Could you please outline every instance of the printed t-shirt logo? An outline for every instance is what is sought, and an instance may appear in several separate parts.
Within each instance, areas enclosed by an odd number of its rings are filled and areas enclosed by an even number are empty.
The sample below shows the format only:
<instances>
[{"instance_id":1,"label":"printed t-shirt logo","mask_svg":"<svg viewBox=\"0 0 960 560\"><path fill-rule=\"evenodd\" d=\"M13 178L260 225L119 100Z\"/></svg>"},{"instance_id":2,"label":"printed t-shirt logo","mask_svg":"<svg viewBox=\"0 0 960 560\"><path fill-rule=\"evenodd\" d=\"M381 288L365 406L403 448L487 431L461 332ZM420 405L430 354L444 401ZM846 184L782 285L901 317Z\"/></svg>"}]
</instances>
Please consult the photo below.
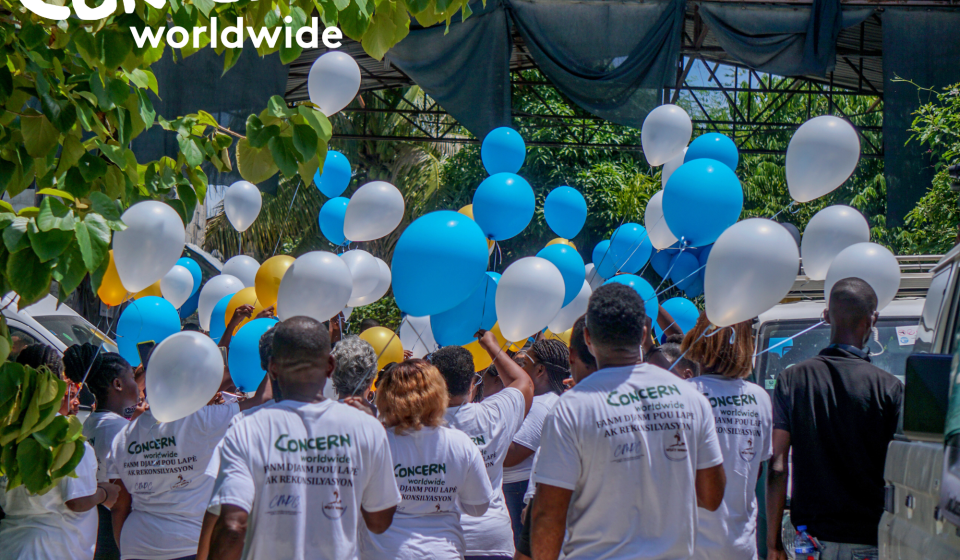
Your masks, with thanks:
<instances>
[{"instance_id":1,"label":"printed t-shirt logo","mask_svg":"<svg viewBox=\"0 0 960 560\"><path fill-rule=\"evenodd\" d=\"M664 439L664 453L667 459L673 461L682 461L686 459L688 454L686 443L680 430L677 430L670 439Z\"/></svg>"},{"instance_id":2,"label":"printed t-shirt logo","mask_svg":"<svg viewBox=\"0 0 960 560\"><path fill-rule=\"evenodd\" d=\"M331 520L335 520L341 518L346 511L347 507L340 498L339 491L334 490L333 493L334 498L332 501L324 503L322 507L322 512L324 516Z\"/></svg>"},{"instance_id":3,"label":"printed t-shirt logo","mask_svg":"<svg viewBox=\"0 0 960 560\"><path fill-rule=\"evenodd\" d=\"M754 448L754 437L749 437L746 442L745 446L744 446L739 450L739 454L742 459L747 462L752 462L756 456L756 452Z\"/></svg>"},{"instance_id":4,"label":"printed t-shirt logo","mask_svg":"<svg viewBox=\"0 0 960 560\"><path fill-rule=\"evenodd\" d=\"M184 479L182 475L177 475L178 477L178 481L170 487L173 489L183 488L189 485L190 481Z\"/></svg>"}]
</instances>

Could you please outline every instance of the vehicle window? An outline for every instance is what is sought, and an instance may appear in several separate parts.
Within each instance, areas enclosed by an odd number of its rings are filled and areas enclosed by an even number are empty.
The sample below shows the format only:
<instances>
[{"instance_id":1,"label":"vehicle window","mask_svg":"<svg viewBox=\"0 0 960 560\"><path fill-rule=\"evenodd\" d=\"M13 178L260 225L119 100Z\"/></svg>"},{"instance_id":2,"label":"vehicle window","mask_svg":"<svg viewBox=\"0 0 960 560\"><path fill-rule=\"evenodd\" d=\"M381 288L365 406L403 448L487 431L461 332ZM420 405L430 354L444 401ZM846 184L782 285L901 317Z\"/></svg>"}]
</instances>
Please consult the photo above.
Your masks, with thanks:
<instances>
[{"instance_id":1,"label":"vehicle window","mask_svg":"<svg viewBox=\"0 0 960 560\"><path fill-rule=\"evenodd\" d=\"M19 328L14 326L9 327L12 345L9 360L14 362L21 351L28 346L40 343L38 339Z\"/></svg>"},{"instance_id":2,"label":"vehicle window","mask_svg":"<svg viewBox=\"0 0 960 560\"><path fill-rule=\"evenodd\" d=\"M35 316L34 319L53 334L68 347L78 344L90 343L96 345L104 344L103 351L118 352L117 347L101 332L79 317L68 315L48 315L46 316Z\"/></svg>"},{"instance_id":3,"label":"vehicle window","mask_svg":"<svg viewBox=\"0 0 960 560\"><path fill-rule=\"evenodd\" d=\"M954 266L950 266L940 271L932 280L926 298L918 327L916 344L912 352L928 353L933 351L934 340L944 298Z\"/></svg>"}]
</instances>

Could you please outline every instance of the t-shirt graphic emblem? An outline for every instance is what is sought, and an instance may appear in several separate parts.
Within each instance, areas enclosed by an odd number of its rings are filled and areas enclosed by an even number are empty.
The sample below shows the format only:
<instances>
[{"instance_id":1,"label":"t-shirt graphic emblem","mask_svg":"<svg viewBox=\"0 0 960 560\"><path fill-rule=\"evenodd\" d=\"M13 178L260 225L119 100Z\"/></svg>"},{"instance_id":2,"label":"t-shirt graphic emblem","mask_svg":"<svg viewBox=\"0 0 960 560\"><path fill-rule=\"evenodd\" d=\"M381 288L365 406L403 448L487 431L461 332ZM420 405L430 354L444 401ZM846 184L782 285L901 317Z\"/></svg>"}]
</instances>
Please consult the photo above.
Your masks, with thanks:
<instances>
[{"instance_id":1,"label":"t-shirt graphic emblem","mask_svg":"<svg viewBox=\"0 0 960 560\"><path fill-rule=\"evenodd\" d=\"M181 475L177 475L178 477L178 481L172 485L171 489L185 488L188 484L189 486L189 481L184 479Z\"/></svg>"},{"instance_id":2,"label":"t-shirt graphic emblem","mask_svg":"<svg viewBox=\"0 0 960 560\"><path fill-rule=\"evenodd\" d=\"M671 441L670 439L665 439L665 443L664 452L667 459L673 461L682 461L686 459L688 454L687 446L679 429L672 436L673 443L667 446L667 442Z\"/></svg>"},{"instance_id":3,"label":"t-shirt graphic emblem","mask_svg":"<svg viewBox=\"0 0 960 560\"><path fill-rule=\"evenodd\" d=\"M754 448L754 437L749 437L746 442L746 445L739 450L740 458L747 462L752 462L756 455L756 452Z\"/></svg>"},{"instance_id":4,"label":"t-shirt graphic emblem","mask_svg":"<svg viewBox=\"0 0 960 560\"><path fill-rule=\"evenodd\" d=\"M324 503L322 509L324 516L331 520L340 519L346 511L347 507L343 504L338 491L334 490L333 492L334 498L331 502Z\"/></svg>"}]
</instances>

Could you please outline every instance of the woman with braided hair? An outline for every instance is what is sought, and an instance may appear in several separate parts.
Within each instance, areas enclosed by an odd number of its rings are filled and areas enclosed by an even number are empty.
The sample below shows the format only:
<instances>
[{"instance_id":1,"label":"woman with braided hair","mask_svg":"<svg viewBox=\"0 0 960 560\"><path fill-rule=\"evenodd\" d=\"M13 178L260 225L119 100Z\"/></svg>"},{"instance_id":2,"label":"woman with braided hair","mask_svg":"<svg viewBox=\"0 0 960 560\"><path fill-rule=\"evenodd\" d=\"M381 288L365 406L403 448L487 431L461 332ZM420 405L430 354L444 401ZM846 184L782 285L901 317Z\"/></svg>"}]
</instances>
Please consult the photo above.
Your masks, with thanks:
<instances>
[{"instance_id":1,"label":"woman with braided hair","mask_svg":"<svg viewBox=\"0 0 960 560\"><path fill-rule=\"evenodd\" d=\"M507 507L510 513L515 545L518 545L522 527L523 498L526 493L535 453L539 446L544 420L565 389L563 380L570 377L569 360L569 349L563 342L553 339L539 339L528 349L518 352L514 359L532 379L534 384L534 398L529 412L510 446L504 463L503 490Z\"/></svg>"}]
</instances>

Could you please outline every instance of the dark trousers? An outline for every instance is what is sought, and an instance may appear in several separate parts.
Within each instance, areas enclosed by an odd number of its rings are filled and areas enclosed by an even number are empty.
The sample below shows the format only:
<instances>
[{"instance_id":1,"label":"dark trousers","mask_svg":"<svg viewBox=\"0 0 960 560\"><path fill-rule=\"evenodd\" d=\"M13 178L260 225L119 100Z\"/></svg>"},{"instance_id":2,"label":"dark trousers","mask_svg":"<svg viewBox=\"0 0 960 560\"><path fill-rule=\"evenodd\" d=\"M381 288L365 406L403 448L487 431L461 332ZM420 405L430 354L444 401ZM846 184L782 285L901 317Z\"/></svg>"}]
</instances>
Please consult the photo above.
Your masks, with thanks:
<instances>
[{"instance_id":1,"label":"dark trousers","mask_svg":"<svg viewBox=\"0 0 960 560\"><path fill-rule=\"evenodd\" d=\"M112 528L112 519L110 510L101 505L97 506L99 524L98 531L96 549L94 560L120 560L120 552L115 540Z\"/></svg>"},{"instance_id":2,"label":"dark trousers","mask_svg":"<svg viewBox=\"0 0 960 560\"><path fill-rule=\"evenodd\" d=\"M502 487L506 506L510 515L515 547L519 545L521 532L523 524L521 514L524 506L523 499L528 487L528 480L524 480L518 482L508 483L504 483Z\"/></svg>"}]
</instances>

